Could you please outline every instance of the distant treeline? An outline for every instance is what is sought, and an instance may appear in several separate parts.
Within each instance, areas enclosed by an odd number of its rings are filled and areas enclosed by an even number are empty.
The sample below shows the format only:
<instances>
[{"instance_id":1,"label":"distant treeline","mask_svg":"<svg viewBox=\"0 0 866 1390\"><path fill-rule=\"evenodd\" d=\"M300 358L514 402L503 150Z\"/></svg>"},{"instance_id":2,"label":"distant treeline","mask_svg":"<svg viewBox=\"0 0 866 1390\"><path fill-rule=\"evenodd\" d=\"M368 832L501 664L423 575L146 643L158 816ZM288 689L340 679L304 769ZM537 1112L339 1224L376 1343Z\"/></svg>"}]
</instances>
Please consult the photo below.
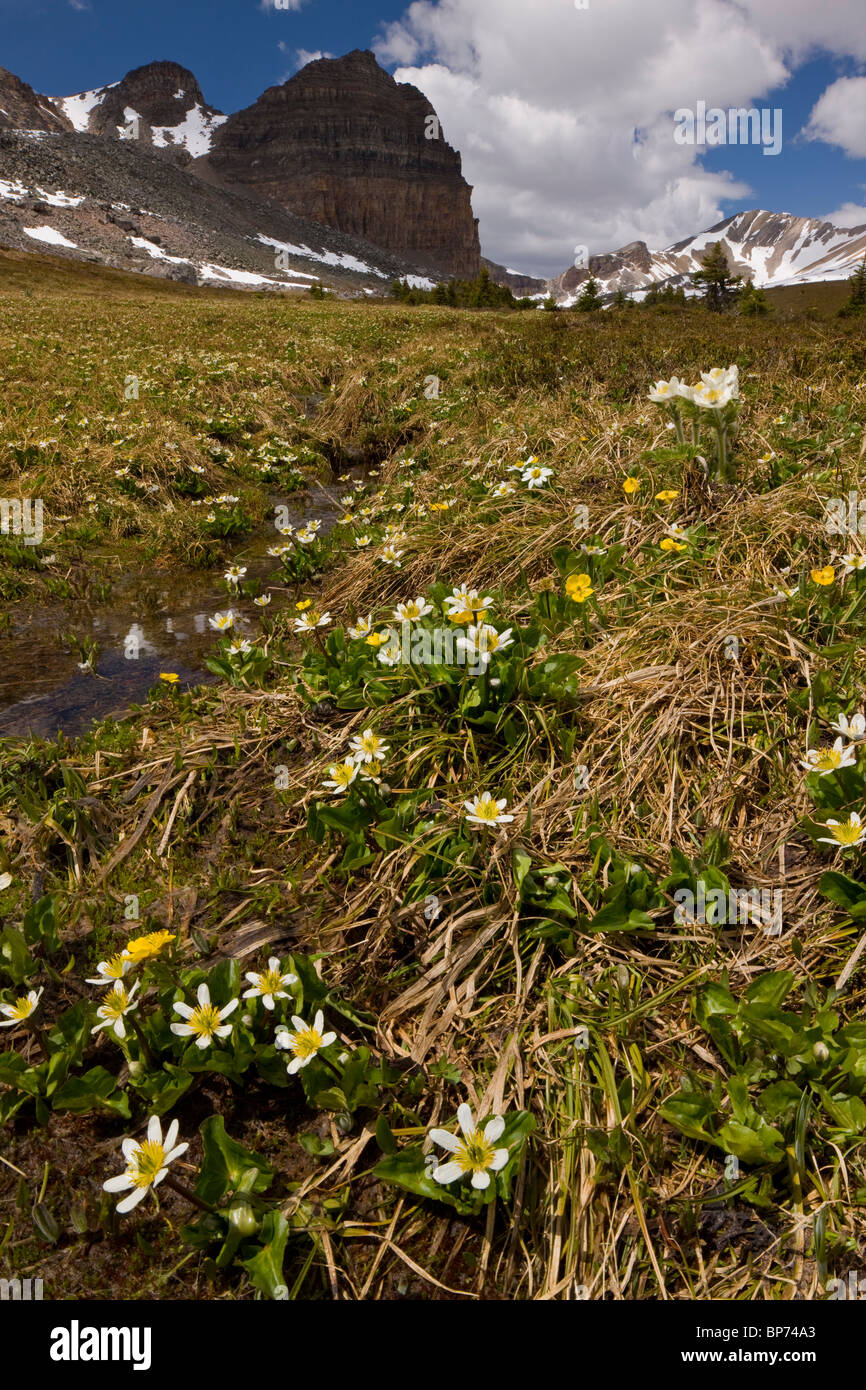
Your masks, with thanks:
<instances>
[{"instance_id":1,"label":"distant treeline","mask_svg":"<svg viewBox=\"0 0 866 1390\"><path fill-rule=\"evenodd\" d=\"M537 302L528 298L516 299L509 287L495 284L486 268L482 268L475 280L452 280L438 284L431 291L412 287L405 281L399 280L392 283L392 294L398 301L408 304L431 304L462 308L502 308L516 310L537 308Z\"/></svg>"}]
</instances>

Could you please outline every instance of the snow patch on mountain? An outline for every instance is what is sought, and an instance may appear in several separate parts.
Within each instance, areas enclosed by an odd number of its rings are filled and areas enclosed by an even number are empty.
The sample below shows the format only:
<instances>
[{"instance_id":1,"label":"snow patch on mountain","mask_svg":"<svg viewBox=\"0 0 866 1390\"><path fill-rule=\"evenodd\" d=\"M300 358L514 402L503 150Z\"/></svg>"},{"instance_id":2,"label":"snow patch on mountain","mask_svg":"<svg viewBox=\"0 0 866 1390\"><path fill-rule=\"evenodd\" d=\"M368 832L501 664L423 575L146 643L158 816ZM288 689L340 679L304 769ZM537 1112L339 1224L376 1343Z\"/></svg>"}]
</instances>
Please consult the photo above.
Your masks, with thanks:
<instances>
[{"instance_id":1,"label":"snow patch on mountain","mask_svg":"<svg viewBox=\"0 0 866 1390\"><path fill-rule=\"evenodd\" d=\"M160 149L171 145L185 148L194 159L210 152L214 131L228 120L227 116L219 114L208 114L203 109L198 102L186 113L184 121L174 126L152 127L153 144ZM182 92L175 95L182 98Z\"/></svg>"},{"instance_id":2,"label":"snow patch on mountain","mask_svg":"<svg viewBox=\"0 0 866 1390\"><path fill-rule=\"evenodd\" d=\"M71 249L79 249L76 243L69 240L55 228L47 226L36 228L22 228L24 234L36 241L55 246Z\"/></svg>"},{"instance_id":3,"label":"snow patch on mountain","mask_svg":"<svg viewBox=\"0 0 866 1390\"><path fill-rule=\"evenodd\" d=\"M49 97L48 99L55 108L71 122L77 132L87 132L90 116L93 110L102 103L108 91L120 84L116 82L92 91L66 97Z\"/></svg>"},{"instance_id":4,"label":"snow patch on mountain","mask_svg":"<svg viewBox=\"0 0 866 1390\"><path fill-rule=\"evenodd\" d=\"M304 244L298 245L279 241L259 234L257 240L261 243L289 255L360 273L373 275L383 279L389 278L386 273L369 265L348 253L336 253L332 251L316 252Z\"/></svg>"}]
</instances>

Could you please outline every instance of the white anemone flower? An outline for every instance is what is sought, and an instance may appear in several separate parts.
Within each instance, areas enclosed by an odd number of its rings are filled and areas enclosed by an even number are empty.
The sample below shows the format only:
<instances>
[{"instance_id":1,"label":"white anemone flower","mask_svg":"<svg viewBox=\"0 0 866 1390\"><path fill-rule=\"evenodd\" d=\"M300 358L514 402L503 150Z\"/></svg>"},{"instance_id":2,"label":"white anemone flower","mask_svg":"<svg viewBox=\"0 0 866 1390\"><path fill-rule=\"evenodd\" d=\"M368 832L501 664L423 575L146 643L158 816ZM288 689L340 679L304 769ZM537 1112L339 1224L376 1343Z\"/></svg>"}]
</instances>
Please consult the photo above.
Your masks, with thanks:
<instances>
[{"instance_id":1,"label":"white anemone flower","mask_svg":"<svg viewBox=\"0 0 866 1390\"><path fill-rule=\"evenodd\" d=\"M131 1210L142 1201L149 1191L157 1186L167 1175L169 1165L188 1149L188 1143L176 1144L179 1126L177 1120L173 1120L163 1140L160 1119L153 1115L148 1122L147 1137L143 1145L131 1138L125 1138L122 1142L122 1151L127 1164L125 1173L107 1180L103 1185L104 1190L113 1193L122 1192L132 1189L129 1196L118 1202L117 1211L122 1214Z\"/></svg>"},{"instance_id":2,"label":"white anemone flower","mask_svg":"<svg viewBox=\"0 0 866 1390\"><path fill-rule=\"evenodd\" d=\"M310 1063L321 1049L326 1048L335 1041L337 1036L335 1032L323 1032L324 1024L324 1014L320 1009L315 1015L313 1024L309 1025L299 1016L292 1016L293 1031L283 1024L276 1029L275 1048L282 1050L289 1050L294 1054L287 1066L288 1073L293 1074Z\"/></svg>"},{"instance_id":3,"label":"white anemone flower","mask_svg":"<svg viewBox=\"0 0 866 1390\"><path fill-rule=\"evenodd\" d=\"M401 560L404 550L395 548L393 545L386 545L380 552L378 557L382 563L392 566L398 569L402 567Z\"/></svg>"},{"instance_id":4,"label":"white anemone flower","mask_svg":"<svg viewBox=\"0 0 866 1390\"><path fill-rule=\"evenodd\" d=\"M861 554L854 552L850 552L845 554L842 558L842 563L843 567L842 572L843 578L852 573L863 572L866 568L866 553Z\"/></svg>"},{"instance_id":5,"label":"white anemone flower","mask_svg":"<svg viewBox=\"0 0 866 1390\"><path fill-rule=\"evenodd\" d=\"M513 815L504 813L507 803L505 798L497 800L492 797L487 792L464 802L467 821L484 826L493 826L510 822L514 819Z\"/></svg>"},{"instance_id":6,"label":"white anemone flower","mask_svg":"<svg viewBox=\"0 0 866 1390\"><path fill-rule=\"evenodd\" d=\"M213 617L208 619L209 626L218 631L229 631L234 625L235 616L233 610L229 610L224 613L217 612Z\"/></svg>"},{"instance_id":7,"label":"white anemone flower","mask_svg":"<svg viewBox=\"0 0 866 1390\"><path fill-rule=\"evenodd\" d=\"M478 590L464 587L454 587L451 595L443 600L446 616L454 623L464 623L474 621L478 623L482 622L488 609L493 603L493 599L489 596L481 597Z\"/></svg>"},{"instance_id":8,"label":"white anemone flower","mask_svg":"<svg viewBox=\"0 0 866 1390\"><path fill-rule=\"evenodd\" d=\"M493 1116L481 1130L475 1125L469 1105L464 1103L458 1108L457 1117L462 1137L443 1129L435 1128L430 1131L430 1139L454 1156L433 1169L431 1176L439 1184L449 1184L471 1173L471 1186L479 1191L489 1187L492 1173L498 1172L505 1167L509 1156L508 1149L494 1147L505 1130L505 1119L500 1115Z\"/></svg>"},{"instance_id":9,"label":"white anemone flower","mask_svg":"<svg viewBox=\"0 0 866 1390\"><path fill-rule=\"evenodd\" d=\"M680 393L681 380L675 376L668 381L662 380L657 381L651 389L648 394L650 400L657 403L669 403L677 399Z\"/></svg>"},{"instance_id":10,"label":"white anemone flower","mask_svg":"<svg viewBox=\"0 0 866 1390\"><path fill-rule=\"evenodd\" d=\"M832 845L838 848L850 849L858 847L866 842L866 827L862 824L860 815L852 811L845 822L839 822L834 819L828 819L825 828L831 832L829 837L818 837L818 842Z\"/></svg>"},{"instance_id":11,"label":"white anemone flower","mask_svg":"<svg viewBox=\"0 0 866 1390\"><path fill-rule=\"evenodd\" d=\"M843 739L840 735L831 748L807 750L806 757L800 764L811 772L816 772L820 775L828 775L839 770L856 765L856 751L853 746L844 747Z\"/></svg>"},{"instance_id":12,"label":"white anemone flower","mask_svg":"<svg viewBox=\"0 0 866 1390\"><path fill-rule=\"evenodd\" d=\"M851 742L863 740L866 735L866 715L859 711L849 719L845 714L840 713L836 723L830 726L833 730Z\"/></svg>"},{"instance_id":13,"label":"white anemone flower","mask_svg":"<svg viewBox=\"0 0 866 1390\"><path fill-rule=\"evenodd\" d=\"M332 620L329 611L321 614L311 609L294 620L295 633L304 633L311 632L329 625Z\"/></svg>"},{"instance_id":14,"label":"white anemone flower","mask_svg":"<svg viewBox=\"0 0 866 1390\"><path fill-rule=\"evenodd\" d=\"M140 982L134 983L128 993L122 981L117 980L113 987L105 996L101 1005L95 1013L99 1021L91 1030L92 1035L101 1031L113 1032L120 1041L126 1038L126 1030L124 1020L126 1014L136 1010L139 1001L134 998Z\"/></svg>"},{"instance_id":15,"label":"white anemone flower","mask_svg":"<svg viewBox=\"0 0 866 1390\"><path fill-rule=\"evenodd\" d=\"M299 981L297 975L289 972L283 974L279 957L270 957L268 963L268 969L259 973L247 971L245 978L250 982L252 987L243 993L242 998L246 999L261 997L264 1006L269 1010L274 1010L275 1000L289 998L289 993L286 987Z\"/></svg>"},{"instance_id":16,"label":"white anemone flower","mask_svg":"<svg viewBox=\"0 0 866 1390\"><path fill-rule=\"evenodd\" d=\"M233 1025L222 1023L238 1006L240 1002L238 998L233 999L220 1010L211 1002L208 985L203 982L197 987L197 1006L193 1008L182 1001L175 1002L172 1009L186 1021L182 1023L171 1023L171 1030L176 1036L196 1038L196 1047L203 1050L211 1044L215 1038L225 1038L231 1034Z\"/></svg>"},{"instance_id":17,"label":"white anemone flower","mask_svg":"<svg viewBox=\"0 0 866 1390\"><path fill-rule=\"evenodd\" d=\"M721 410L734 398L730 386L724 385L718 387L702 385L695 387L692 398L695 404L703 409Z\"/></svg>"}]
</instances>

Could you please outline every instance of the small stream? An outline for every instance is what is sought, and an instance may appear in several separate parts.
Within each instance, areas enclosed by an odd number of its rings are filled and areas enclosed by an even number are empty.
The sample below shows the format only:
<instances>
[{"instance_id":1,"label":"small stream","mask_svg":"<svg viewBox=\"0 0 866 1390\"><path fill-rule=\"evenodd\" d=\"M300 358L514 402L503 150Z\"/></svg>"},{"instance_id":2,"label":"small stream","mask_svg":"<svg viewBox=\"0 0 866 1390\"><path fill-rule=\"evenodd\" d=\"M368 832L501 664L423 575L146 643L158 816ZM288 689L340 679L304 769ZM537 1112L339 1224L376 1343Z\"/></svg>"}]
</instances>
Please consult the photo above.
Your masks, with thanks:
<instances>
[{"instance_id":1,"label":"small stream","mask_svg":"<svg viewBox=\"0 0 866 1390\"><path fill-rule=\"evenodd\" d=\"M163 672L175 672L184 686L213 682L216 678L205 668L205 659L214 652L219 635L207 623L216 611L235 610L237 633L255 638L263 611L272 615L288 603L288 592L281 592L278 559L267 555L267 548L282 541L271 521L214 571L152 569L123 575L114 583L111 600L95 603L79 600L23 602L10 609L11 625L0 633L0 737L54 737L61 731L72 738L87 731L93 721L123 714L132 703L142 702ZM274 497L273 506L286 505L295 527L316 516L322 520L321 536L327 534L340 514L339 498L346 486L314 484L297 504ZM273 598L268 610L259 610L250 599L232 597L221 575L231 562L248 566L244 584L258 578L263 593L274 576ZM93 671L79 669L82 652L68 640L71 635L99 644Z\"/></svg>"}]
</instances>

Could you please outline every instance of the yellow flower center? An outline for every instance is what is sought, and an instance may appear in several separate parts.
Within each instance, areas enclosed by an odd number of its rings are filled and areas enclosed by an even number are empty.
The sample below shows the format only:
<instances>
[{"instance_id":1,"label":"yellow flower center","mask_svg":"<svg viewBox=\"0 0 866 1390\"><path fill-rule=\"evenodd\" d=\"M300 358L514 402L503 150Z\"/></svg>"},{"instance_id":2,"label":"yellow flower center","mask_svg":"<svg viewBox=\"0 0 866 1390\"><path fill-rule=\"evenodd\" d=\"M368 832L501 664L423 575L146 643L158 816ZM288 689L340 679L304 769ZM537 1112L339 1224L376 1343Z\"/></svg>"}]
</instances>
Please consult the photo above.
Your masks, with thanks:
<instances>
[{"instance_id":1,"label":"yellow flower center","mask_svg":"<svg viewBox=\"0 0 866 1390\"><path fill-rule=\"evenodd\" d=\"M106 1018L115 1020L123 1016L130 1003L130 998L123 986L117 986L106 997L99 1011Z\"/></svg>"},{"instance_id":2,"label":"yellow flower center","mask_svg":"<svg viewBox=\"0 0 866 1390\"><path fill-rule=\"evenodd\" d=\"M827 770L832 770L839 767L843 756L843 752L834 748L830 748L825 750L814 759L813 762L816 769Z\"/></svg>"},{"instance_id":3,"label":"yellow flower center","mask_svg":"<svg viewBox=\"0 0 866 1390\"><path fill-rule=\"evenodd\" d=\"M197 1035L211 1037L220 1024L219 1011L213 1003L198 1005L188 1020L188 1024Z\"/></svg>"},{"instance_id":4,"label":"yellow flower center","mask_svg":"<svg viewBox=\"0 0 866 1390\"><path fill-rule=\"evenodd\" d=\"M314 1056L322 1045L322 1036L314 1027L310 1026L289 1036L289 1046L298 1056L306 1059Z\"/></svg>"},{"instance_id":5,"label":"yellow flower center","mask_svg":"<svg viewBox=\"0 0 866 1390\"><path fill-rule=\"evenodd\" d=\"M273 970L269 968L258 976L259 987L264 994L272 994L281 990L282 986L282 977L279 970Z\"/></svg>"},{"instance_id":6,"label":"yellow flower center","mask_svg":"<svg viewBox=\"0 0 866 1390\"><path fill-rule=\"evenodd\" d=\"M496 802L489 796L483 796L477 803L474 814L478 819L495 822L498 815L498 807Z\"/></svg>"},{"instance_id":7,"label":"yellow flower center","mask_svg":"<svg viewBox=\"0 0 866 1390\"><path fill-rule=\"evenodd\" d=\"M23 996L18 998L13 1007L13 1015L16 1019L21 1020L25 1019L32 1013L35 1006L27 996Z\"/></svg>"},{"instance_id":8,"label":"yellow flower center","mask_svg":"<svg viewBox=\"0 0 866 1390\"><path fill-rule=\"evenodd\" d=\"M862 828L850 820L846 822L829 828L833 838L842 845L854 845L858 840L862 832Z\"/></svg>"},{"instance_id":9,"label":"yellow flower center","mask_svg":"<svg viewBox=\"0 0 866 1390\"><path fill-rule=\"evenodd\" d=\"M136 1187L145 1188L151 1185L165 1165L165 1152L162 1144L148 1139L134 1155L128 1171L128 1176Z\"/></svg>"},{"instance_id":10,"label":"yellow flower center","mask_svg":"<svg viewBox=\"0 0 866 1390\"><path fill-rule=\"evenodd\" d=\"M483 1131L475 1130L472 1135L464 1138L459 1149L454 1153L454 1159L465 1173L486 1171L492 1163L495 1153L493 1146L484 1137Z\"/></svg>"},{"instance_id":11,"label":"yellow flower center","mask_svg":"<svg viewBox=\"0 0 866 1390\"><path fill-rule=\"evenodd\" d=\"M117 979L121 979L125 973L124 968L127 962L122 954L117 954L104 963L104 969L102 973L108 978Z\"/></svg>"}]
</instances>

